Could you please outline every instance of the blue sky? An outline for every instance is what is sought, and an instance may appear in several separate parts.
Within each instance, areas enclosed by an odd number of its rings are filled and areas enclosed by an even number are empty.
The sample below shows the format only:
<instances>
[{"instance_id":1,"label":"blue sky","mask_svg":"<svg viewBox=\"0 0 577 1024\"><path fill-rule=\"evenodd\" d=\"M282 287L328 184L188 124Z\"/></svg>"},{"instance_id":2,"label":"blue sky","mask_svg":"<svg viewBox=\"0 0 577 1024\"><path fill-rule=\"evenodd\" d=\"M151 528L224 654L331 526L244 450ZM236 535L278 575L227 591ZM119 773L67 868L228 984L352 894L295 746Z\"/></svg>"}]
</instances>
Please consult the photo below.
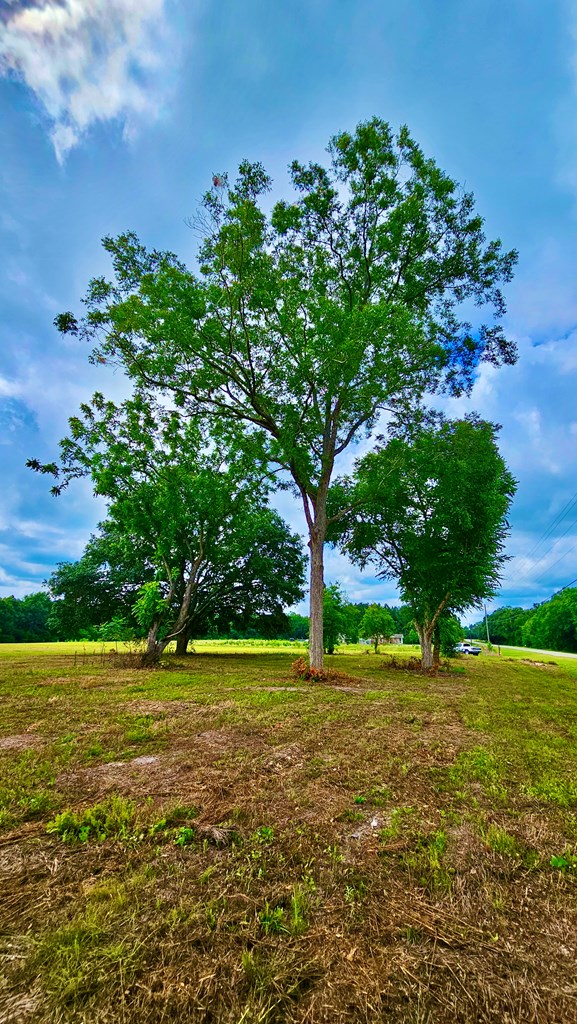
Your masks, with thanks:
<instances>
[{"instance_id":1,"label":"blue sky","mask_svg":"<svg viewBox=\"0 0 577 1024\"><path fill-rule=\"evenodd\" d=\"M476 195L488 232L521 252L517 275L508 290L507 330L519 343L520 359L514 368L481 367L471 400L447 403L452 415L471 408L502 425L501 448L520 485L512 514L506 580L496 603L533 604L577 577L577 506L537 545L577 490L577 2L568 0L438 0L289 0L284 4L249 0L0 0L0 466L0 595L21 595L38 589L57 561L77 558L103 512L86 483L70 488L59 500L50 497L46 480L23 468L26 458L53 459L69 415L98 387L114 398L123 392L122 378L88 364L82 343L61 338L51 325L56 312L77 308L89 278L108 269L99 238L131 228L148 244L193 259L196 238L185 224L215 171L233 171L241 158L261 159L274 178L277 196L287 192L286 166L292 158L320 159L330 135L374 115L408 126L425 151ZM395 588L359 573L334 552L327 553L327 576L341 582L352 600L389 600ZM302 531L302 520L285 493L278 507Z\"/></svg>"}]
</instances>

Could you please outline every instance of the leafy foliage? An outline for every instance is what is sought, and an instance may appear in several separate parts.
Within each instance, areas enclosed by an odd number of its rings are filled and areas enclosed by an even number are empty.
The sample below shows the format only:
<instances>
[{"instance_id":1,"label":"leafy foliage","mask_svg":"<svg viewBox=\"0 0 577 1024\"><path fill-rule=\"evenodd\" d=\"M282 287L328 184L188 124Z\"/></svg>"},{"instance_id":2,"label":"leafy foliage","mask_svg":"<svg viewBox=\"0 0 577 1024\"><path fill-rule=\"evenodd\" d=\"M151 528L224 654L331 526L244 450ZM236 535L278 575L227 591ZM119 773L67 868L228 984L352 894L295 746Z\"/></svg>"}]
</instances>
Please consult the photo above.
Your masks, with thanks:
<instances>
[{"instance_id":1,"label":"leafy foliage","mask_svg":"<svg viewBox=\"0 0 577 1024\"><path fill-rule=\"evenodd\" d=\"M516 485L497 450L494 426L478 420L425 422L410 434L398 434L379 450L368 454L357 464L354 482L346 479L335 486L331 502L351 509L334 535L345 552L361 565L376 564L382 577L396 579L404 599L410 605L423 649L424 668L431 667L430 640L443 612L458 612L494 593L498 583L509 507Z\"/></svg>"},{"instance_id":2,"label":"leafy foliage","mask_svg":"<svg viewBox=\"0 0 577 1024\"><path fill-rule=\"evenodd\" d=\"M114 279L95 278L88 288L86 317L80 322L68 311L55 320L60 330L97 342L91 359L121 364L137 390L170 396L190 423L207 416L216 431L255 458L282 468L304 505L311 551L311 662L322 665L323 548L327 526L326 499L336 460L362 433L372 430L381 409L411 409L423 394L443 387L457 394L470 387L475 367L482 358L496 364L515 361L515 346L505 338L500 321L505 310L500 284L510 279L517 254L503 251L500 241L487 242L472 198L425 156L404 126L396 135L388 124L375 118L333 138L329 145L330 165L291 163L292 199L268 204L271 181L261 164L244 162L232 187L220 174L207 194L197 224L203 235L197 276L170 252L148 251L133 233L103 240L113 262ZM488 317L474 327L462 315L466 308L484 307ZM33 466L48 473L54 467Z\"/></svg>"},{"instance_id":3,"label":"leafy foliage","mask_svg":"<svg viewBox=\"0 0 577 1024\"><path fill-rule=\"evenodd\" d=\"M333 654L336 646L345 631L345 601L344 596L338 584L333 584L325 587L323 597L324 643L325 653Z\"/></svg>"},{"instance_id":4,"label":"leafy foliage","mask_svg":"<svg viewBox=\"0 0 577 1024\"><path fill-rule=\"evenodd\" d=\"M0 643L10 642L23 643L40 642L52 639L54 635L50 619L52 607L49 596L45 593L40 592L28 595L21 599L11 596L0 599Z\"/></svg>"},{"instance_id":5,"label":"leafy foliage","mask_svg":"<svg viewBox=\"0 0 577 1024\"><path fill-rule=\"evenodd\" d=\"M185 651L189 635L218 608L220 615L250 616L282 613L282 607L301 598L304 564L300 539L291 533L277 514L266 505L267 486L260 468L239 458L227 460L221 446L207 445L196 425L140 394L117 406L97 393L70 422L70 435L61 442L61 464L55 468L58 493L79 476L91 476L95 491L109 500L108 519L102 526L102 539L89 554L105 556L106 567L87 557L83 565L62 572L82 587L84 570L92 573L92 581L106 584L87 601L105 599L107 582L127 593L122 575L135 584L129 593L132 615L148 636L146 661L156 660L170 639L175 637ZM122 612L113 600L105 618Z\"/></svg>"},{"instance_id":6,"label":"leafy foliage","mask_svg":"<svg viewBox=\"0 0 577 1024\"><path fill-rule=\"evenodd\" d=\"M534 647L558 651L577 652L577 588L566 588L556 594L549 600L530 609L507 607L497 609L488 616L489 633L494 644ZM470 635L481 639L485 637L485 622L483 620L467 628Z\"/></svg>"},{"instance_id":7,"label":"leafy foliage","mask_svg":"<svg viewBox=\"0 0 577 1024\"><path fill-rule=\"evenodd\" d=\"M387 640L394 634L394 622L388 610L376 604L372 604L365 612L359 627L359 633L363 637L371 640L374 645L375 653L377 653L379 643Z\"/></svg>"}]
</instances>

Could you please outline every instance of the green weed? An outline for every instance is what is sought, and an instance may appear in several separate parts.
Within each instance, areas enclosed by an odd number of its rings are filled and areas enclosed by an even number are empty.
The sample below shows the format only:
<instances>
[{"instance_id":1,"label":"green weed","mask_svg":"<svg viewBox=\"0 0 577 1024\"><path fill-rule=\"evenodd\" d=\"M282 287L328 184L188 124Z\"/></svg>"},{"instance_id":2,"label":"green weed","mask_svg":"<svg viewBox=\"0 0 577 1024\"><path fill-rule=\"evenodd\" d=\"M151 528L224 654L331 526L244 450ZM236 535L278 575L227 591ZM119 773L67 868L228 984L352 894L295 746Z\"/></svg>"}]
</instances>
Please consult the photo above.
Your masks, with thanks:
<instances>
[{"instance_id":1,"label":"green weed","mask_svg":"<svg viewBox=\"0 0 577 1024\"><path fill-rule=\"evenodd\" d=\"M181 826L177 831L174 841L175 846L184 847L192 845L196 843L198 836L196 829L193 827L185 826Z\"/></svg>"},{"instance_id":2,"label":"green weed","mask_svg":"<svg viewBox=\"0 0 577 1024\"><path fill-rule=\"evenodd\" d=\"M577 870L577 856L568 850L565 850L562 855L552 855L550 859L550 866L563 872L573 870Z\"/></svg>"},{"instance_id":3,"label":"green weed","mask_svg":"<svg viewBox=\"0 0 577 1024\"><path fill-rule=\"evenodd\" d=\"M103 841L107 839L126 839L133 835L137 809L132 801L118 795L113 795L108 799L78 813L71 810L65 810L45 826L47 833L57 835L64 842L76 842Z\"/></svg>"},{"instance_id":4,"label":"green weed","mask_svg":"<svg viewBox=\"0 0 577 1024\"><path fill-rule=\"evenodd\" d=\"M289 928L286 919L286 914L285 909L281 906L271 907L267 900L264 910L259 913L259 921L262 929L266 935L277 934L289 934Z\"/></svg>"}]
</instances>

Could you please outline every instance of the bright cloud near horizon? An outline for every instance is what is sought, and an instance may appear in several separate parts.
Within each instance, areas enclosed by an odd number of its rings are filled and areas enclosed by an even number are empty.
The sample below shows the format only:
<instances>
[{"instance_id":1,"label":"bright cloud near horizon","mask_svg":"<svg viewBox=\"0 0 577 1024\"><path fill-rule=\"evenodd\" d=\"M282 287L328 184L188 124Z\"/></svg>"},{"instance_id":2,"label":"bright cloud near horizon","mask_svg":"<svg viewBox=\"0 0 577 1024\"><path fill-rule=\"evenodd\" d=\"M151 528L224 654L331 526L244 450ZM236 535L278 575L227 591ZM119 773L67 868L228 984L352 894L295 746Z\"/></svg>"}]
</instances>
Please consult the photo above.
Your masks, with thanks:
<instances>
[{"instance_id":1,"label":"bright cloud near horizon","mask_svg":"<svg viewBox=\"0 0 577 1024\"><path fill-rule=\"evenodd\" d=\"M0 24L0 70L4 75L16 74L35 95L46 112L50 133L57 159L62 161L70 150L77 145L95 122L119 119L127 132L145 117L156 117L160 99L153 88L153 76L157 76L161 62L159 41L162 37L165 13L165 0L32 0L12 0Z\"/></svg>"},{"instance_id":2,"label":"bright cloud near horizon","mask_svg":"<svg viewBox=\"0 0 577 1024\"><path fill-rule=\"evenodd\" d=\"M377 114L397 126L405 122L428 156L475 194L488 236L520 251L515 279L507 289L507 330L520 347L517 365L498 369L481 364L470 398L442 400L451 416L472 410L501 425L501 448L519 484L512 511L503 586L494 604L532 605L577 578L577 240L577 135L574 114L577 91L577 1L527 4L526 0L447 0L441 5L422 0L298 0L282 5L263 0L218 4L203 0L0 0L0 264L0 465L0 595L21 595L39 589L58 561L76 559L104 511L85 480L54 500L45 479L25 470L26 458L54 460L69 417L97 388L118 399L126 386L121 374L89 365L83 343L59 336L51 324L58 311L78 310L89 279L110 269L99 239L134 229L148 246L168 249L193 262L197 243L186 223L216 170L233 172L242 158L261 160L274 178L274 197L288 194L287 167L292 158L322 160L329 136ZM328 581L340 581L351 600L396 600L395 587L357 569L331 549L326 560ZM284 517L304 533L301 511L286 491L274 498Z\"/></svg>"}]
</instances>

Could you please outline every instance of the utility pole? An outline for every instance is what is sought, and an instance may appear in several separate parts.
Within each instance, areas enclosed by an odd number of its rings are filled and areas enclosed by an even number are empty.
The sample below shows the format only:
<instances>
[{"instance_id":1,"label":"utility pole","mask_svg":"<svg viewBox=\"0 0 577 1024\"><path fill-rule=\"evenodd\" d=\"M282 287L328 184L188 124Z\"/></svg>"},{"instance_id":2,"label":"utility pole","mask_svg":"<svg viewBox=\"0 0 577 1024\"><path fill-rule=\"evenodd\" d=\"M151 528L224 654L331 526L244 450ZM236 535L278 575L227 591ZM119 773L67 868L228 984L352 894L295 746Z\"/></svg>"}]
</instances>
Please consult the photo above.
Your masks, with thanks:
<instances>
[{"instance_id":1,"label":"utility pole","mask_svg":"<svg viewBox=\"0 0 577 1024\"><path fill-rule=\"evenodd\" d=\"M491 643L489 631L488 620L487 615L486 602L484 605L485 622L487 639L487 643L490 645Z\"/></svg>"}]
</instances>

